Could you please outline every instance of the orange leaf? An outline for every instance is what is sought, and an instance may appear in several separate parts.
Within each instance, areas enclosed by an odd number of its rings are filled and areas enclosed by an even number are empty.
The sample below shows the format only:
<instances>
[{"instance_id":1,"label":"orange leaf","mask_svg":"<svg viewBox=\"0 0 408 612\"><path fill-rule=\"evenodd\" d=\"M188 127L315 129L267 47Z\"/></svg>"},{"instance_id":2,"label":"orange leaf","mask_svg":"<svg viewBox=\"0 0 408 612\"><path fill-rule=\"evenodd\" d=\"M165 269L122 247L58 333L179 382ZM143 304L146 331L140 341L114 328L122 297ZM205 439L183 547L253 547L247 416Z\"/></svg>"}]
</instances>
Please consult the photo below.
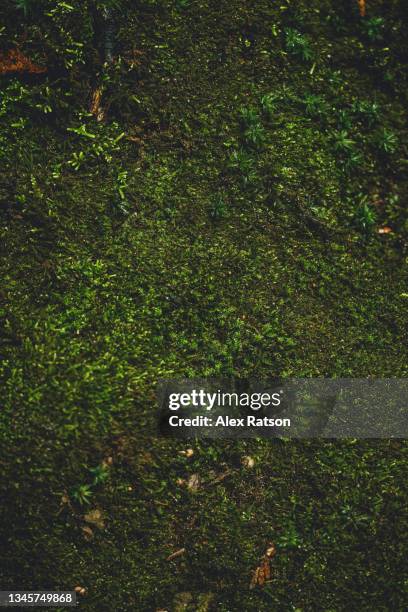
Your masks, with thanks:
<instances>
[{"instance_id":1,"label":"orange leaf","mask_svg":"<svg viewBox=\"0 0 408 612\"><path fill-rule=\"evenodd\" d=\"M21 51L17 49L12 49L6 53L0 53L0 74L27 72L31 74L40 74L46 72L47 68L36 65L30 59L23 55Z\"/></svg>"},{"instance_id":2,"label":"orange leaf","mask_svg":"<svg viewBox=\"0 0 408 612\"><path fill-rule=\"evenodd\" d=\"M261 563L259 567L257 567L253 574L253 576L250 585L251 590L257 586L263 587L265 584L271 577L270 562L268 558L264 558Z\"/></svg>"},{"instance_id":3,"label":"orange leaf","mask_svg":"<svg viewBox=\"0 0 408 612\"><path fill-rule=\"evenodd\" d=\"M271 561L272 557L276 554L276 548L274 544L270 543L265 553L262 558L260 565L256 568L253 574L250 584L250 590L257 586L262 587L269 581L271 577Z\"/></svg>"},{"instance_id":4,"label":"orange leaf","mask_svg":"<svg viewBox=\"0 0 408 612\"><path fill-rule=\"evenodd\" d=\"M366 15L366 4L365 0L358 0L358 1L360 16L363 17Z\"/></svg>"}]
</instances>

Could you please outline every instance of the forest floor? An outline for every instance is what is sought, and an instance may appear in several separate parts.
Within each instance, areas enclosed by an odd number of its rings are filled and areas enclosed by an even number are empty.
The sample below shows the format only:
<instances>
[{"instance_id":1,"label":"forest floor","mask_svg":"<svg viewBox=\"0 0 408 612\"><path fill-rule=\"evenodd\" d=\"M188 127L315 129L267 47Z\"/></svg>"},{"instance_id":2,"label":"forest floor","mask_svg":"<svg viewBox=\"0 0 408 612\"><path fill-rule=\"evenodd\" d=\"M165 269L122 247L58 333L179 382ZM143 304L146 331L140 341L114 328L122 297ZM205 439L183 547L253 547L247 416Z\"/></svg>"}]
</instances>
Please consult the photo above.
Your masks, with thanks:
<instances>
[{"instance_id":1,"label":"forest floor","mask_svg":"<svg viewBox=\"0 0 408 612\"><path fill-rule=\"evenodd\" d=\"M0 491L2 500L0 585L2 589L87 589L80 602L82 610L155 611L403 611L407 602L407 486L408 446L404 440L325 440L177 441L157 437L155 388L159 379L187 377L407 377L407 166L408 40L403 1L371 1L365 19L359 18L357 2L205 0L125 2L114 18L115 61L102 72L92 51L92 24L84 2L56 3L52 19L40 10L26 17L7 0L0 43L5 49L19 43L27 55L48 68L45 73L0 76L2 95L0 102L1 314ZM250 589L252 576L272 542L276 549L267 583ZM98 123L89 111L92 92L102 81L106 120Z\"/></svg>"}]
</instances>

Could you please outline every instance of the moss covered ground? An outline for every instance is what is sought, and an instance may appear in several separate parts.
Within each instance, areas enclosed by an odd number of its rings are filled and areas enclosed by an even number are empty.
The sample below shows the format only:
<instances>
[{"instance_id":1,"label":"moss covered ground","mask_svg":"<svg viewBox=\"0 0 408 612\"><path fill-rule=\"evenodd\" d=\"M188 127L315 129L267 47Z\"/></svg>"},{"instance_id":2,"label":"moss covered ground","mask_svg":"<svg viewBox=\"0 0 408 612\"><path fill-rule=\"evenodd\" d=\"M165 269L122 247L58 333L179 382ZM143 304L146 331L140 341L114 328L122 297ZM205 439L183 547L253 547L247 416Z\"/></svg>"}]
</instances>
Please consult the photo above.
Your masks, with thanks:
<instances>
[{"instance_id":1,"label":"moss covered ground","mask_svg":"<svg viewBox=\"0 0 408 612\"><path fill-rule=\"evenodd\" d=\"M408 51L407 10L402 0L368 0L366 18L359 17L357 2L240 0L150 0L116 3L111 14L115 61L103 67L103 20L98 20L103 2L5 2L0 9L0 51L17 47L47 72L0 75L1 339L0 396L1 589L86 588L80 608L91 611L325 611L401 611L407 608L407 448L406 441L173 441L156 436L156 383L165 377L407 377L407 157ZM271 541L277 547L268 584L249 589L252 574ZM99 123L89 111L92 92L101 87L105 120ZM192 475L199 475L199 486L188 487Z\"/></svg>"}]
</instances>

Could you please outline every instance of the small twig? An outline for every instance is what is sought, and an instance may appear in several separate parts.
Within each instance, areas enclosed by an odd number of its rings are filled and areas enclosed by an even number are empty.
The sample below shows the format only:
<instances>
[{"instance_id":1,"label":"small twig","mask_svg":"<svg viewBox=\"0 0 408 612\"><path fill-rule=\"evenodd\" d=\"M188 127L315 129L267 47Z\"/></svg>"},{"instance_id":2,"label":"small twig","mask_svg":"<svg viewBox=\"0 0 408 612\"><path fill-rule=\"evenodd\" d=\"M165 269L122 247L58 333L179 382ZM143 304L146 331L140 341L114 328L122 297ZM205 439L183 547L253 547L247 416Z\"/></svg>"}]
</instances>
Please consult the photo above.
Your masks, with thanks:
<instances>
[{"instance_id":1,"label":"small twig","mask_svg":"<svg viewBox=\"0 0 408 612\"><path fill-rule=\"evenodd\" d=\"M231 470L229 470L224 473L218 476L212 480L207 483L206 484L210 486L218 483L222 481L234 472Z\"/></svg>"},{"instance_id":2,"label":"small twig","mask_svg":"<svg viewBox=\"0 0 408 612\"><path fill-rule=\"evenodd\" d=\"M185 548L181 548L168 556L166 559L166 561L170 561L183 555L186 551L186 549Z\"/></svg>"}]
</instances>

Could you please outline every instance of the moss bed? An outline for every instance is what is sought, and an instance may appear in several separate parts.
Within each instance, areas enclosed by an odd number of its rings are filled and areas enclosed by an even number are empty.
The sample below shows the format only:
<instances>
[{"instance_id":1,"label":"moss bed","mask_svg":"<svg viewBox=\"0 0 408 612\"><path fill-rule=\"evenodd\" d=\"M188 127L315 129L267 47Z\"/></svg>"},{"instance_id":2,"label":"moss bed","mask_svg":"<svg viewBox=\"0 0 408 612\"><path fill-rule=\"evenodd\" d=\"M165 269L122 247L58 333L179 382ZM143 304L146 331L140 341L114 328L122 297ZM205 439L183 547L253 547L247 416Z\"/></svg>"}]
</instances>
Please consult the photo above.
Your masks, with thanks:
<instances>
[{"instance_id":1,"label":"moss bed","mask_svg":"<svg viewBox=\"0 0 408 612\"><path fill-rule=\"evenodd\" d=\"M407 164L408 48L407 11L403 0L367 0L367 17L359 17L358 2L267 0L150 0L114 3L109 26L114 33L114 63L103 66L103 2L43 0L37 3L4 1L1 8L0 51L17 47L46 72L0 74L1 359L0 434L1 589L86 589L80 609L94 611L362 611L404 610L407 606L407 443L402 440L218 441L173 441L156 436L156 383L165 377L407 377ZM250 590L251 576L271 542L276 546L270 581ZM99 123L89 111L92 93L101 88L105 120ZM199 476L199 487L185 486L195 474Z\"/></svg>"}]
</instances>

